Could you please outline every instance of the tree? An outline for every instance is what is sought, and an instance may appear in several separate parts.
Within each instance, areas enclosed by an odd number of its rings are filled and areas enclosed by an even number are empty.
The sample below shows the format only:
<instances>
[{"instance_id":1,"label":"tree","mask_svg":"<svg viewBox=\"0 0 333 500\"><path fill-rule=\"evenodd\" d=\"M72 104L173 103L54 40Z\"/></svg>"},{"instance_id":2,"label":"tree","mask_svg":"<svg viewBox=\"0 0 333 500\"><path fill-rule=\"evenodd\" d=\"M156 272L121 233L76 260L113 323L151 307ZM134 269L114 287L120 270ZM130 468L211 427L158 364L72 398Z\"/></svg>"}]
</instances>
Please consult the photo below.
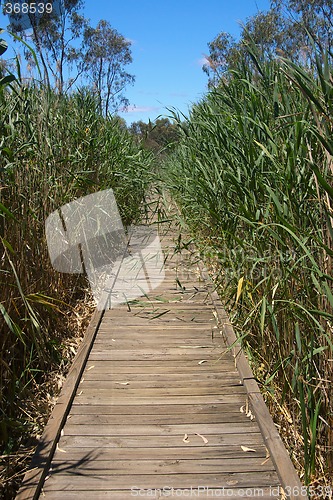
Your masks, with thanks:
<instances>
[{"instance_id":1,"label":"tree","mask_svg":"<svg viewBox=\"0 0 333 500\"><path fill-rule=\"evenodd\" d=\"M312 45L312 40L322 52L327 51L333 58L333 7L332 0L271 0L270 10L266 12L259 12L254 16L247 19L241 34L240 40L237 44L229 34L222 32L214 40L208 44L210 55L206 57L207 61L202 70L209 75L209 86L217 84L225 70L231 67L240 55L244 55L244 49L250 40L256 44L266 56L272 58L280 56L286 57L304 66L314 65L315 61L314 51Z\"/></svg>"},{"instance_id":2,"label":"tree","mask_svg":"<svg viewBox=\"0 0 333 500\"><path fill-rule=\"evenodd\" d=\"M309 46L309 33L317 46L322 51L327 50L333 58L333 5L332 0L271 0L271 8L276 10L282 16L291 20L289 27L289 34L297 37L299 42L306 46Z\"/></svg>"},{"instance_id":3,"label":"tree","mask_svg":"<svg viewBox=\"0 0 333 500\"><path fill-rule=\"evenodd\" d=\"M85 55L83 60L84 70L91 82L93 88L98 96L101 110L107 115L111 110L114 111L121 105L125 108L129 104L128 100L124 97L123 92L126 86L134 82L134 76L126 72L124 67L132 62L132 58L130 48L131 42L126 39L114 29L110 25L109 21L101 20L98 24L96 28L86 27L84 34L84 43Z\"/></svg>"},{"instance_id":4,"label":"tree","mask_svg":"<svg viewBox=\"0 0 333 500\"><path fill-rule=\"evenodd\" d=\"M29 26L26 21L21 23L19 15L11 17L12 24L11 28L30 44L32 42L40 59L44 74L44 79L49 87L51 84L51 77L60 94L69 89L79 76L78 65L82 56L82 51L79 44L79 48L75 47L73 42L80 40L84 30L87 26L87 20L79 13L83 6L83 0L58 0L53 4L57 6L49 15L40 16L37 14L28 14ZM76 67L75 78L68 79L66 89L65 86L65 67L69 71L75 65ZM25 57L32 68L35 64L33 56L30 50L25 50ZM32 29L27 30L28 27Z\"/></svg>"},{"instance_id":5,"label":"tree","mask_svg":"<svg viewBox=\"0 0 333 500\"><path fill-rule=\"evenodd\" d=\"M129 129L132 134L142 141L145 148L150 149L157 154L160 154L167 149L170 150L179 139L179 133L178 126L167 118L157 118L154 123L150 121L146 123L140 120L132 123Z\"/></svg>"},{"instance_id":6,"label":"tree","mask_svg":"<svg viewBox=\"0 0 333 500\"><path fill-rule=\"evenodd\" d=\"M234 56L237 50L237 45L235 39L229 34L225 32L221 32L212 42L208 43L209 51L209 55L205 56L206 63L204 64L202 69L209 76L209 87L213 87L217 85L222 76L226 71L231 63Z\"/></svg>"}]
</instances>

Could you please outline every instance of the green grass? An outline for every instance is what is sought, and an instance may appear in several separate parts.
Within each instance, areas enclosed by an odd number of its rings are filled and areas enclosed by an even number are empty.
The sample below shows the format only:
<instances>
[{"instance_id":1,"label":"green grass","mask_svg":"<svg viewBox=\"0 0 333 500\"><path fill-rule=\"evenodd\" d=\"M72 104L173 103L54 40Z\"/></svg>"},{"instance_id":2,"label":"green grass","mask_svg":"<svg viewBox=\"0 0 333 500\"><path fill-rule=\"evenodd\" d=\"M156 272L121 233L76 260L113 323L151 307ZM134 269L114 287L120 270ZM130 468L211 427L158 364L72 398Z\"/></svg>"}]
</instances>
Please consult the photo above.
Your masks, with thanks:
<instances>
[{"instance_id":1,"label":"green grass","mask_svg":"<svg viewBox=\"0 0 333 500\"><path fill-rule=\"evenodd\" d=\"M247 57L231 70L224 80L199 103L193 106L189 120L177 120L183 135L178 150L165 163L165 182L178 203L189 226L201 240L202 252L212 259L217 284L237 330L244 337L243 342L266 394L268 403L284 404L289 417L287 422L278 422L289 429L289 441L291 453L296 462L301 461L306 484L332 469L332 394L330 381L332 377L332 321L333 317L332 272L332 196L333 148L332 133L333 75L327 56L317 57L317 77L288 61L267 61L254 47L249 47Z\"/></svg>"}]
</instances>

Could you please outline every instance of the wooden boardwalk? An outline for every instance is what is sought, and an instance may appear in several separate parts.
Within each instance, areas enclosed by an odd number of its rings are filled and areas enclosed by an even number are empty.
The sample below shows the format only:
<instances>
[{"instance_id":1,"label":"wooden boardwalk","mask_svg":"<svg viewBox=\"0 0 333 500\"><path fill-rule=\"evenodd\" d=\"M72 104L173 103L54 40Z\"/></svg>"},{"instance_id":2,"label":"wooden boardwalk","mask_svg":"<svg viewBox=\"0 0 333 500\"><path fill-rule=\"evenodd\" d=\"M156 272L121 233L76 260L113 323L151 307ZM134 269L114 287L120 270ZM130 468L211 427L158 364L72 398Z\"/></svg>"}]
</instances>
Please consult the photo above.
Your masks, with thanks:
<instances>
[{"instance_id":1,"label":"wooden boardwalk","mask_svg":"<svg viewBox=\"0 0 333 500\"><path fill-rule=\"evenodd\" d=\"M96 313L43 436L30 470L16 499L46 498L51 500L90 499L113 499L181 497L283 498L281 487L300 487L299 481L266 408L245 358L236 344L232 350L226 348L235 341L233 331L211 285L204 279L195 255L187 250L174 254L175 243L168 233L161 241L166 256L164 282L147 296L105 312ZM290 498L301 498L294 489Z\"/></svg>"}]
</instances>

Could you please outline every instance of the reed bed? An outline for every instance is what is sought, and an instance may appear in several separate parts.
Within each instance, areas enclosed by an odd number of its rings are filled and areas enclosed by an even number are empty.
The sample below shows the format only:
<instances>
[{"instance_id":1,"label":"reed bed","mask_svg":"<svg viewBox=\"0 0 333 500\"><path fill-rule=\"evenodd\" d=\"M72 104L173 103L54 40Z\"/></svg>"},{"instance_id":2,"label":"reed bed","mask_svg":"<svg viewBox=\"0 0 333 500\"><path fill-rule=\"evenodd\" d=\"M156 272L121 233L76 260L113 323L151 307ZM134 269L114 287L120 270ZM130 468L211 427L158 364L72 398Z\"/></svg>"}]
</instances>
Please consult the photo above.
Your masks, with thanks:
<instances>
[{"instance_id":1,"label":"reed bed","mask_svg":"<svg viewBox=\"0 0 333 500\"><path fill-rule=\"evenodd\" d=\"M50 374L66 364L69 356L66 350L65 339L73 336L73 321L79 322L77 311L78 304L90 297L85 276L60 274L52 269L47 252L44 225L47 216L62 205L78 197L107 188L113 188L124 225L135 222L140 215L140 207L151 180L154 156L139 145L117 118L100 116L98 103L93 94L84 89L67 96L61 96L37 84L24 85L19 77L8 86L6 80L0 83L0 104L1 108L0 139L2 153L0 161L0 244L1 248L0 291L0 383L1 391L0 406L1 456L4 466L0 473L2 493L9 498L11 489L8 471L11 454L18 452L23 456L22 448L27 442L27 437L38 435L47 416L48 402L57 393L59 376L50 384ZM69 340L67 346L74 350Z\"/></svg>"},{"instance_id":2,"label":"reed bed","mask_svg":"<svg viewBox=\"0 0 333 500\"><path fill-rule=\"evenodd\" d=\"M333 141L332 137L333 73L327 55L317 55L315 74L284 59L268 60L250 44L245 55L201 102L193 106L189 119L175 114L182 136L178 149L164 164L165 183L178 203L189 226L201 242L201 252L210 263L217 286L249 358L267 401L274 411L275 420L288 444L289 451L306 484L325 484L323 477L332 478L333 457L332 410L332 318L333 297L332 292L332 207Z\"/></svg>"}]
</instances>

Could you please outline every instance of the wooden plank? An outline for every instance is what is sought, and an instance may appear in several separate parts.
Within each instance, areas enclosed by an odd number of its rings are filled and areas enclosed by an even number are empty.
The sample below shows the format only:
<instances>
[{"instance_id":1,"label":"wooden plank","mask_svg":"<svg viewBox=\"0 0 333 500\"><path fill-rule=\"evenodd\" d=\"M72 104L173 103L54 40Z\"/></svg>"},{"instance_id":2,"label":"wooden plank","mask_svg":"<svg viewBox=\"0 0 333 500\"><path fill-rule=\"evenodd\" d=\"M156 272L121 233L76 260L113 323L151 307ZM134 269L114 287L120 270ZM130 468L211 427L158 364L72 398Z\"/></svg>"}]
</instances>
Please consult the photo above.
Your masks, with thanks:
<instances>
[{"instance_id":1,"label":"wooden plank","mask_svg":"<svg viewBox=\"0 0 333 500\"><path fill-rule=\"evenodd\" d=\"M92 464L99 461L124 460L133 460L134 451L137 460L145 460L149 459L162 460L176 460L180 458L190 460L204 460L212 458L223 460L241 460L245 461L255 459L260 459L260 463L266 462L267 454L266 447L262 444L256 446L256 450L250 453L245 453L240 446L236 445L213 447L206 446L204 450L204 458L202 446L184 448L175 447L177 448L170 447L166 448L148 447L137 448L133 451L133 448L107 448L87 450L87 448L68 448L70 454L57 449L54 455L53 462L76 462L85 463L90 461Z\"/></svg>"},{"instance_id":2,"label":"wooden plank","mask_svg":"<svg viewBox=\"0 0 333 500\"><path fill-rule=\"evenodd\" d=\"M177 361L169 360L163 364L162 360L157 367L153 360L144 361L138 360L134 360L127 364L126 361L98 360L90 361L85 372L94 370L95 373L100 372L110 375L114 373L121 374L131 373L134 374L171 374L176 372L180 376L184 373L214 373L218 370L223 373L228 373L232 370L233 374L235 369L234 364L231 360L226 361L222 359L220 362L205 360L205 363L199 364L198 360L192 361L187 361L183 360L181 364Z\"/></svg>"},{"instance_id":3,"label":"wooden plank","mask_svg":"<svg viewBox=\"0 0 333 500\"><path fill-rule=\"evenodd\" d=\"M208 385L201 387L197 385L193 386L175 387L170 386L166 387L145 388L143 383L142 389L133 389L127 386L111 383L110 387L105 387L108 383L104 381L102 389L91 388L85 382L82 390L79 386L79 392L78 397L84 396L89 397L96 396L97 391L100 398L110 397L115 398L131 398L135 399L146 398L176 397L181 396L189 397L206 396L220 396L221 388L214 384ZM229 386L223 386L223 396L236 395L243 395L246 393L244 387L241 385L232 384Z\"/></svg>"},{"instance_id":4,"label":"wooden plank","mask_svg":"<svg viewBox=\"0 0 333 500\"><path fill-rule=\"evenodd\" d=\"M240 412L218 413L216 411L213 413L192 413L188 415L168 413L170 414L161 414L157 412L145 415L144 421L146 425L186 424L204 424L244 422L248 418ZM126 422L126 425L132 425L137 424L140 420L140 415L131 413L129 414L124 413L118 414L100 414L95 410L95 414L85 414L83 409L79 414L74 414L70 413L68 417L71 426L80 425L100 425L105 424L109 425L120 424ZM78 430L79 434L81 432L79 428Z\"/></svg>"},{"instance_id":5,"label":"wooden plank","mask_svg":"<svg viewBox=\"0 0 333 500\"><path fill-rule=\"evenodd\" d=\"M143 488L160 488L166 486L178 488L194 487L198 485L198 474L181 474L177 475L159 474L135 475L133 470L131 474L113 476L98 474L96 477L92 476L87 477L83 475L59 475L54 482L52 474L46 483L44 488L45 492L61 489L68 491L75 489L87 491L87 487L88 479L90 480L90 486L96 491L107 489L127 489L132 487ZM208 473L200 474L199 485L204 485L207 487L225 487L237 485L238 488L246 488L263 486L268 487L279 484L276 473L272 471L264 471L259 474L255 472L227 473Z\"/></svg>"},{"instance_id":6,"label":"wooden plank","mask_svg":"<svg viewBox=\"0 0 333 500\"><path fill-rule=\"evenodd\" d=\"M167 402L174 405L179 404L212 404L221 402L232 403L242 406L246 403L246 397L241 397L241 395L232 395L190 396L148 397L150 396L144 397L137 396L135 399L127 397L124 395L121 396L103 397L97 394L93 394L86 395L84 393L76 395L76 405L84 404L85 405L89 404L94 405L128 405L130 400L131 405L161 405Z\"/></svg>"},{"instance_id":7,"label":"wooden plank","mask_svg":"<svg viewBox=\"0 0 333 500\"><path fill-rule=\"evenodd\" d=\"M103 390L107 389L118 388L135 390L140 389L149 389L178 388L183 390L187 387L192 390L194 381L196 388L211 388L211 390L220 390L221 387L227 388L236 386L243 387L236 373L233 377L227 376L224 379L220 374L220 378L214 379L210 374L208 379L204 374L184 375L179 381L179 375L171 374L165 374L163 379L161 375L157 375L153 380L148 376L143 375L139 380L137 376L133 376L124 377L124 375L113 375L112 380L108 379L101 374L97 380L91 378L93 375L87 372L84 379L81 379L81 384L84 382L85 389L94 389L96 390L101 388L101 382L103 382Z\"/></svg>"},{"instance_id":8,"label":"wooden plank","mask_svg":"<svg viewBox=\"0 0 333 500\"><path fill-rule=\"evenodd\" d=\"M115 404L111 406L105 405L78 405L75 400L71 408L70 415L96 415L133 415L138 418L142 415L167 415L171 413L173 415L182 415L184 418L184 423L193 414L197 415L198 420L200 420L200 414L213 414L222 415L232 413L235 411L235 403L230 403L220 402L211 404L195 403L191 402L187 404L178 404L174 405L165 403L160 405L133 405L129 403L128 405L117 405ZM237 412L238 414L238 407L236 407Z\"/></svg>"},{"instance_id":9,"label":"wooden plank","mask_svg":"<svg viewBox=\"0 0 333 500\"><path fill-rule=\"evenodd\" d=\"M147 441L152 439L156 436L169 436L191 434L189 433L197 434L198 433L207 436L221 433L225 434L248 433L252 432L256 433L260 432L257 424L250 420L244 421L241 423L225 423L203 424L199 423L175 424L134 424L130 426L126 423L122 424L118 424L82 425L73 425L71 420L68 420L64 435L68 436L72 435L89 436L146 436Z\"/></svg>"},{"instance_id":10,"label":"wooden plank","mask_svg":"<svg viewBox=\"0 0 333 500\"><path fill-rule=\"evenodd\" d=\"M161 436L155 436L153 441L147 441L146 436L82 436L78 435L74 436L61 436L59 443L59 447L69 453L69 448L85 448L92 450L107 448L172 448L176 447L181 449L185 448L196 447L207 448L202 439L195 434L189 434L189 443L183 444L184 433L179 435ZM250 433L231 433L212 435L209 436L209 447L237 446L240 450L242 446L256 449L257 446L263 447L263 442L261 433L259 431Z\"/></svg>"},{"instance_id":11,"label":"wooden plank","mask_svg":"<svg viewBox=\"0 0 333 500\"><path fill-rule=\"evenodd\" d=\"M157 360L166 363L169 361L175 361L180 364L184 361L188 361L194 363L196 360L218 361L220 353L208 352L206 351L198 353L197 350L187 349L166 349L157 349L155 350L151 349L143 350L139 355L141 361L145 360L149 361L151 359L155 364ZM130 351L122 350L117 350L101 351L93 349L89 358L92 363L96 360L125 361L131 362L138 360L138 352L134 350Z\"/></svg>"},{"instance_id":12,"label":"wooden plank","mask_svg":"<svg viewBox=\"0 0 333 500\"><path fill-rule=\"evenodd\" d=\"M200 370L200 364L197 369L188 370L180 373L171 370L167 373L157 373L153 380L150 372L146 373L141 373L139 378L137 374L128 372L127 374L117 372L110 370L103 372L103 366L101 367L97 363L92 369L84 371L83 378L81 379L81 383L85 382L91 384L99 380L111 381L117 383L132 382L131 387L136 387L137 384L147 383L146 387L153 387L158 384L163 384L163 386L167 386L170 384L178 384L182 386L184 380L184 384L194 381L200 383L209 382L216 382L217 385L225 385L233 382L234 383L241 384L239 373L236 371L226 371L216 372Z\"/></svg>"},{"instance_id":13,"label":"wooden plank","mask_svg":"<svg viewBox=\"0 0 333 500\"><path fill-rule=\"evenodd\" d=\"M190 497L201 498L206 498L230 497L236 500L244 500L244 497L260 498L262 500L272 500L272 498L282 498L282 491L278 486L269 488L263 487L252 488L247 490L234 489L229 486L222 488L208 488L204 486L200 486L190 489L179 488L175 489L166 486L155 490L150 489L142 490L136 488L119 490L100 490L98 491L85 489L86 496L95 500L121 500L138 497L139 498L159 499L167 497L182 498ZM48 500L64 500L64 491L47 491L45 498ZM82 496L82 490L74 490L70 491L66 491L66 500L76 500Z\"/></svg>"},{"instance_id":14,"label":"wooden plank","mask_svg":"<svg viewBox=\"0 0 333 500\"><path fill-rule=\"evenodd\" d=\"M77 474L89 476L100 475L111 476L122 475L132 473L136 475L151 474L197 474L241 473L274 471L274 466L270 460L262 460L262 458L253 458L248 457L244 460L228 458L228 460L201 458L197 459L177 459L173 460L167 459L141 459L129 460L120 459L106 460L79 462L66 460L57 462L53 461L52 474Z\"/></svg>"},{"instance_id":15,"label":"wooden plank","mask_svg":"<svg viewBox=\"0 0 333 500\"><path fill-rule=\"evenodd\" d=\"M113 335L111 339L109 335L102 335L94 345L96 348L107 349L113 348L131 350L134 348L150 346L153 348L164 347L198 348L212 348L219 349L226 348L222 338L212 337L212 333L211 331L206 334L195 335L193 334L187 337L174 334L167 337L166 336L144 333L140 333L127 338L125 335Z\"/></svg>"}]
</instances>

